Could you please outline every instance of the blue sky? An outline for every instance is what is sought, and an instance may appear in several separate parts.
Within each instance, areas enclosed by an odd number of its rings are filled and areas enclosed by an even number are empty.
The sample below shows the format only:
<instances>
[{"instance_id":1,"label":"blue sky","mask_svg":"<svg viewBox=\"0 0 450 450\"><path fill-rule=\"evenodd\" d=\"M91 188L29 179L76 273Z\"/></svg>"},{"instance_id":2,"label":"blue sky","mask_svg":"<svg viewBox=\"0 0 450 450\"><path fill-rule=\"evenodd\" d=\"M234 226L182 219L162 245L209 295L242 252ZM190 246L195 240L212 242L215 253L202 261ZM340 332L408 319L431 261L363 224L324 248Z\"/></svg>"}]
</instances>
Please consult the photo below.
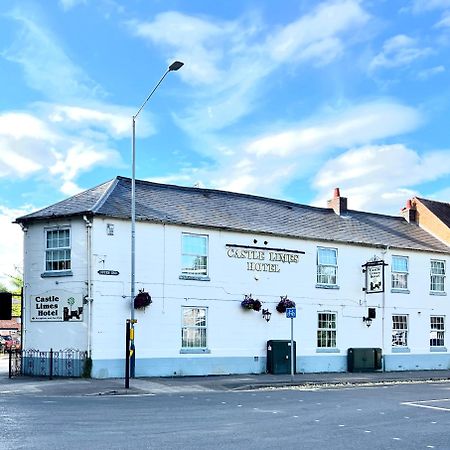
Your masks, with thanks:
<instances>
[{"instance_id":1,"label":"blue sky","mask_svg":"<svg viewBox=\"0 0 450 450\"><path fill-rule=\"evenodd\" d=\"M168 75L137 120L137 178L190 186L195 185L280 198L323 207L337 185L352 208L395 215L413 194L448 202L450 197L450 150L449 139L450 95L450 0L373 1L239 0L223 2L201 1L104 0L12 1L0 3L0 254L0 278L21 260L21 230L9 222L19 215L53 203L119 175L130 176L131 119L172 60L184 61L185 67Z\"/></svg>"}]
</instances>

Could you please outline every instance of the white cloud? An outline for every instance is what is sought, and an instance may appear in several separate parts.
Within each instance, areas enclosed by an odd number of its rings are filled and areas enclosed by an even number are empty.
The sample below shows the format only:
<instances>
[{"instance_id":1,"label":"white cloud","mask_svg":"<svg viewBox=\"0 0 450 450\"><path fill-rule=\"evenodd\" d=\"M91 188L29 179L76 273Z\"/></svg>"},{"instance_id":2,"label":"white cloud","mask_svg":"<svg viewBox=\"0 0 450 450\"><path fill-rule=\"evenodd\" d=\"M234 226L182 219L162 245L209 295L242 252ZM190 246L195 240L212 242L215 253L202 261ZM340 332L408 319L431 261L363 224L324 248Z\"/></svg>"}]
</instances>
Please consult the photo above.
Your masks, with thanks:
<instances>
[{"instance_id":1,"label":"white cloud","mask_svg":"<svg viewBox=\"0 0 450 450\"><path fill-rule=\"evenodd\" d=\"M28 113L6 113L0 114L0 136L10 137L17 140L25 138L36 139L42 139L50 141L54 140L54 136L44 121L39 119Z\"/></svg>"},{"instance_id":2,"label":"white cloud","mask_svg":"<svg viewBox=\"0 0 450 450\"><path fill-rule=\"evenodd\" d=\"M316 175L314 181L314 185L318 192L315 204L324 207L326 199L330 197L333 187L341 187L341 195L348 197L349 207L353 209L397 214L407 198L417 194L417 187L422 183L433 181L450 175L450 150L432 151L421 154L401 144L392 145L375 145L352 149L328 161Z\"/></svg>"},{"instance_id":3,"label":"white cloud","mask_svg":"<svg viewBox=\"0 0 450 450\"><path fill-rule=\"evenodd\" d=\"M70 100L76 101L97 96L103 96L104 92L98 84L94 82L77 66L66 55L59 44L57 37L50 32L48 28L44 28L39 22L36 12L31 9L24 10L16 7L8 16L17 23L16 41L7 50L3 51L2 56L10 61L20 64L24 71L27 82L30 87L44 94L49 98L59 101Z\"/></svg>"},{"instance_id":4,"label":"white cloud","mask_svg":"<svg viewBox=\"0 0 450 450\"><path fill-rule=\"evenodd\" d=\"M413 0L412 5L412 12L417 13L421 13L430 11L435 10L449 8L450 6L450 0Z\"/></svg>"},{"instance_id":5,"label":"white cloud","mask_svg":"<svg viewBox=\"0 0 450 450\"><path fill-rule=\"evenodd\" d=\"M87 4L87 0L59 0L59 3L63 10L66 11L67 11L75 7L76 6L84 4Z\"/></svg>"},{"instance_id":6,"label":"white cloud","mask_svg":"<svg viewBox=\"0 0 450 450\"><path fill-rule=\"evenodd\" d=\"M368 21L369 16L356 1L340 1L320 4L314 11L289 24L268 40L268 52L275 61L292 62L292 59L296 60L309 59L310 57L329 58L328 54L338 54L343 45L337 37L341 33L346 32L359 27Z\"/></svg>"},{"instance_id":7,"label":"white cloud","mask_svg":"<svg viewBox=\"0 0 450 450\"><path fill-rule=\"evenodd\" d=\"M397 103L380 101L356 106L334 114L328 117L321 117L314 125L307 125L301 124L286 131L265 136L254 140L247 145L246 152L259 157L269 155L284 157L294 154L309 154L336 148L348 147L399 134L409 131L417 127L421 120L418 112L411 108Z\"/></svg>"},{"instance_id":8,"label":"white cloud","mask_svg":"<svg viewBox=\"0 0 450 450\"><path fill-rule=\"evenodd\" d=\"M126 131L125 115L121 114L107 113L92 109L68 107L59 105L37 104L34 107L36 116L30 113L14 113L0 114L0 177L18 176L23 178L42 175L48 171L57 177L53 179L57 184L57 178L61 179L61 189L65 194L72 193L76 190L75 180L79 174L100 166L120 166L120 155L108 144L112 140L130 136L130 120Z\"/></svg>"},{"instance_id":9,"label":"white cloud","mask_svg":"<svg viewBox=\"0 0 450 450\"><path fill-rule=\"evenodd\" d=\"M385 68L402 67L407 66L417 59L423 58L429 55L433 52L431 48L427 47L422 48L418 46L417 40L405 35L401 34L393 37L385 41L382 51L373 58L369 65L369 70L374 70L380 68Z\"/></svg>"},{"instance_id":10,"label":"white cloud","mask_svg":"<svg viewBox=\"0 0 450 450\"><path fill-rule=\"evenodd\" d=\"M132 114L131 110L123 108L118 108L111 105L106 106L109 110L104 112L105 105L98 105L99 109L84 107L64 105L51 105L52 110L49 114L49 120L56 124L64 123L65 126L74 126L88 129L99 128L105 132L110 136L117 139L131 136L131 118ZM140 128L142 135L142 124ZM114 109L116 112L109 112ZM144 128L148 129L148 125Z\"/></svg>"},{"instance_id":11,"label":"white cloud","mask_svg":"<svg viewBox=\"0 0 450 450\"><path fill-rule=\"evenodd\" d=\"M177 122L186 132L198 135L225 128L257 107L259 100L271 86L264 82L269 75L287 65L292 70L294 65L306 62L316 65L326 65L345 52L353 40L345 38L351 33L353 37L370 18L357 0L325 1L306 15L269 34L257 15L250 15L234 21L215 21L211 18L196 17L174 12L160 14L151 22L136 20L126 23L131 33L167 49L174 59L180 59L186 63L179 75L184 81L199 89L192 91L191 107L178 115Z\"/></svg>"},{"instance_id":12,"label":"white cloud","mask_svg":"<svg viewBox=\"0 0 450 450\"><path fill-rule=\"evenodd\" d=\"M417 75L417 78L422 81L427 80L432 77L441 73L445 72L446 68L442 65L437 66L433 67L420 71Z\"/></svg>"},{"instance_id":13,"label":"white cloud","mask_svg":"<svg viewBox=\"0 0 450 450\"><path fill-rule=\"evenodd\" d=\"M447 13L444 13L441 19L435 26L437 28L449 28L450 26L450 14L449 12L445 12Z\"/></svg>"},{"instance_id":14,"label":"white cloud","mask_svg":"<svg viewBox=\"0 0 450 450\"><path fill-rule=\"evenodd\" d=\"M83 141L70 147L67 152L63 155L56 153L56 162L49 168L50 174L58 174L66 182L65 189L67 189L67 182L71 181L81 172L89 170L94 166L109 163L118 156L114 152L105 150L100 152L92 146L87 146ZM73 187L73 184L69 185Z\"/></svg>"},{"instance_id":15,"label":"white cloud","mask_svg":"<svg viewBox=\"0 0 450 450\"><path fill-rule=\"evenodd\" d=\"M215 151L215 168L206 170L198 169L194 172L185 167L183 177L189 176L190 185L200 178L205 186L240 192L279 197L284 197L283 189L295 181L304 180L304 182L323 165L329 154L339 149L345 149L401 134L415 129L422 121L420 111L388 100L357 105L325 114L321 111L307 123L283 125L283 130L242 142L233 142L234 152L226 152ZM220 144L227 149L227 144L223 139ZM210 145L215 150L216 146Z\"/></svg>"}]
</instances>

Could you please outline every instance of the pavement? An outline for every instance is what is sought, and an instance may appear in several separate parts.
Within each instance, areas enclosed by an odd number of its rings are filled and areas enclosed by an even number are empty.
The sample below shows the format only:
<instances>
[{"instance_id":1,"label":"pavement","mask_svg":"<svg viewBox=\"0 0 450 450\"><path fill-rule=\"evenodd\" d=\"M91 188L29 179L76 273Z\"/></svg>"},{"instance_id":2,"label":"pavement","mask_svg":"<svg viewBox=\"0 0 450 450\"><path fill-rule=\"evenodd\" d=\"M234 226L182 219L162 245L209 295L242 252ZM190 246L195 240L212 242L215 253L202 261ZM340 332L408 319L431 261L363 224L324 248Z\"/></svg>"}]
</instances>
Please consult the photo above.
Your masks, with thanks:
<instances>
[{"instance_id":1,"label":"pavement","mask_svg":"<svg viewBox=\"0 0 450 450\"><path fill-rule=\"evenodd\" d=\"M1 355L0 360L0 394L23 394L27 393L45 395L67 396L80 395L141 395L174 394L201 392L250 390L259 389L282 388L314 389L323 388L336 388L398 383L415 383L446 382L450 381L450 370L428 371L422 371L345 373L319 373L295 374L292 378L291 374L259 374L168 377L135 378L130 380L130 387L126 390L124 379L91 379L69 378L55 378L51 380L47 378L22 376L8 378L8 357Z\"/></svg>"}]
</instances>

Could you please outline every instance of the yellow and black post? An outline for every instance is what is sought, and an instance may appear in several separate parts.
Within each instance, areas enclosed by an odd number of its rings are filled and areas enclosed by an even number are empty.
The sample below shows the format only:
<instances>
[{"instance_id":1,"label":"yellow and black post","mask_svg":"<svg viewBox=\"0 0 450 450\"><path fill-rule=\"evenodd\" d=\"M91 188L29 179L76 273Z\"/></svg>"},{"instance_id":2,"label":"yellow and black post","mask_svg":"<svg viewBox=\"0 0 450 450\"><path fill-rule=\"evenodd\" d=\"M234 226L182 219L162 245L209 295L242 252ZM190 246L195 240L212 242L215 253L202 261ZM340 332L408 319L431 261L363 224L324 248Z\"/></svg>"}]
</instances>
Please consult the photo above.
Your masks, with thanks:
<instances>
[{"instance_id":1,"label":"yellow and black post","mask_svg":"<svg viewBox=\"0 0 450 450\"><path fill-rule=\"evenodd\" d=\"M125 357L126 355L125 362L125 388L127 389L129 388L130 370L130 324L131 322L128 318L126 321L126 346Z\"/></svg>"},{"instance_id":2,"label":"yellow and black post","mask_svg":"<svg viewBox=\"0 0 450 450\"><path fill-rule=\"evenodd\" d=\"M129 389L129 383L130 377L134 379L135 373L134 369L135 357L134 334L134 325L138 321L134 319L126 319L126 340L125 377L125 388Z\"/></svg>"}]
</instances>

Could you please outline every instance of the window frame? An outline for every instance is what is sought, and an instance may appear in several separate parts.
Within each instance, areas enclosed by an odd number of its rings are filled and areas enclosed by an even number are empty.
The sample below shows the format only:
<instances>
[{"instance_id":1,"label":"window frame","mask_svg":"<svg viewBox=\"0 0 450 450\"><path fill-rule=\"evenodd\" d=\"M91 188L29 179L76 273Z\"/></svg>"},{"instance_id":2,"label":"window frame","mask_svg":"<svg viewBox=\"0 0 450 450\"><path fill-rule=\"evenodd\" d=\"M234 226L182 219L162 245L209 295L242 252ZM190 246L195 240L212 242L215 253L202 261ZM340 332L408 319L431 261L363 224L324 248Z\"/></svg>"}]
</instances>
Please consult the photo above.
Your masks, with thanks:
<instances>
[{"instance_id":1,"label":"window frame","mask_svg":"<svg viewBox=\"0 0 450 450\"><path fill-rule=\"evenodd\" d=\"M316 287L338 287L338 249L334 247L328 247L318 246L316 254ZM335 259L335 264L326 263L322 263L320 259L320 250L334 251ZM320 273L320 268L334 268L334 274L330 275L328 274ZM333 277L335 278L335 282L330 284L329 280ZM326 277L328 281L324 283L323 279Z\"/></svg>"},{"instance_id":2,"label":"window frame","mask_svg":"<svg viewBox=\"0 0 450 450\"><path fill-rule=\"evenodd\" d=\"M391 268L391 289L395 290L404 291L408 291L409 266L409 257L401 255L392 255ZM399 261L401 260L406 261L406 270L396 269L394 261L396 260ZM402 276L404 276L404 286L401 285Z\"/></svg>"},{"instance_id":3,"label":"window frame","mask_svg":"<svg viewBox=\"0 0 450 450\"><path fill-rule=\"evenodd\" d=\"M392 317L391 348L408 348L409 321L409 315L405 314L393 314ZM394 343L394 337L397 337L397 341ZM402 318L405 320L397 320L400 318ZM399 326L404 325L406 326Z\"/></svg>"},{"instance_id":4,"label":"window frame","mask_svg":"<svg viewBox=\"0 0 450 450\"><path fill-rule=\"evenodd\" d=\"M195 353L198 352L202 353L208 351L208 307L202 306L181 306L181 353L187 353L191 352ZM189 324L185 322L185 311L192 311L195 310L200 310L204 311L204 324L202 325ZM198 340L202 345L186 345L190 342L194 343ZM194 336L186 336L187 332L189 332ZM197 331L200 331L200 337L197 336ZM203 329L205 333L201 333Z\"/></svg>"},{"instance_id":5,"label":"window frame","mask_svg":"<svg viewBox=\"0 0 450 450\"><path fill-rule=\"evenodd\" d=\"M67 225L63 226L49 227L44 228L44 273L49 274L58 274L71 273L72 267L72 236L71 227ZM68 245L51 247L48 247L49 241L49 233L62 232L68 231ZM59 252L68 252L68 258L53 259L49 259L47 255L56 253ZM55 263L63 266L59 268L54 268L50 266ZM61 240L61 236L56 236L57 241Z\"/></svg>"},{"instance_id":6,"label":"window frame","mask_svg":"<svg viewBox=\"0 0 450 450\"><path fill-rule=\"evenodd\" d=\"M190 279L209 280L209 235L205 234L188 232L181 232L181 256L180 279ZM184 243L184 237L189 237L204 238L206 242L205 243L205 254L199 253L195 253L185 252ZM188 270L183 269L183 260L185 256L192 257L198 257L205 258L205 273L195 273L194 269Z\"/></svg>"},{"instance_id":7,"label":"window frame","mask_svg":"<svg viewBox=\"0 0 450 450\"><path fill-rule=\"evenodd\" d=\"M445 293L445 289L446 267L446 261L444 260L432 259L430 261L430 292L435 293L441 293L439 294ZM443 271L443 273L433 273L433 263L442 263ZM433 289L433 287L436 287L438 283L436 281L437 278L441 279L441 281L442 289Z\"/></svg>"},{"instance_id":8,"label":"window frame","mask_svg":"<svg viewBox=\"0 0 450 450\"><path fill-rule=\"evenodd\" d=\"M430 315L430 348L434 349L435 348L445 348L445 315ZM432 319L441 319L442 328L439 328L436 326L441 325L436 320L434 324ZM435 338L432 337L433 333L437 333ZM436 343L440 341L440 344ZM441 334L441 337L438 335Z\"/></svg>"},{"instance_id":9,"label":"window frame","mask_svg":"<svg viewBox=\"0 0 450 450\"><path fill-rule=\"evenodd\" d=\"M317 311L317 323L316 344L316 348L320 350L327 349L337 349L337 312L331 311ZM329 317L325 317L321 321L321 315L324 316L331 316ZM320 326L321 322L326 324L326 326Z\"/></svg>"}]
</instances>

